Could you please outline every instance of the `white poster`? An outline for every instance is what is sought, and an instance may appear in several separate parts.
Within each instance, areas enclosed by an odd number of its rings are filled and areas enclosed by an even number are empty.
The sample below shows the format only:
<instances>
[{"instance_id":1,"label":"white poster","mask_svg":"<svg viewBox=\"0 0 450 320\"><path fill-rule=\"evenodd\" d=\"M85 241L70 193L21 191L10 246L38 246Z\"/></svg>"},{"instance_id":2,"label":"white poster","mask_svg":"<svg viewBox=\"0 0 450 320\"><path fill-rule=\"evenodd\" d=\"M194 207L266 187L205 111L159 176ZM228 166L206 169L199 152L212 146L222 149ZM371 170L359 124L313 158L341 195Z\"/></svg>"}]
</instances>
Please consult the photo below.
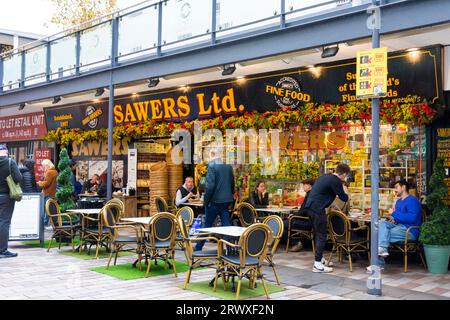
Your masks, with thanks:
<instances>
[{"instance_id":1,"label":"white poster","mask_svg":"<svg viewBox=\"0 0 450 320\"><path fill-rule=\"evenodd\" d=\"M15 207L11 223L9 239L12 240L34 240L39 239L39 230L40 212L42 207L41 200L41 195L36 194L34 195L24 195L21 201L15 203Z\"/></svg>"},{"instance_id":2,"label":"white poster","mask_svg":"<svg viewBox=\"0 0 450 320\"><path fill-rule=\"evenodd\" d=\"M136 189L137 169L137 149L128 149L128 180L127 184L128 188L132 188Z\"/></svg>"}]
</instances>

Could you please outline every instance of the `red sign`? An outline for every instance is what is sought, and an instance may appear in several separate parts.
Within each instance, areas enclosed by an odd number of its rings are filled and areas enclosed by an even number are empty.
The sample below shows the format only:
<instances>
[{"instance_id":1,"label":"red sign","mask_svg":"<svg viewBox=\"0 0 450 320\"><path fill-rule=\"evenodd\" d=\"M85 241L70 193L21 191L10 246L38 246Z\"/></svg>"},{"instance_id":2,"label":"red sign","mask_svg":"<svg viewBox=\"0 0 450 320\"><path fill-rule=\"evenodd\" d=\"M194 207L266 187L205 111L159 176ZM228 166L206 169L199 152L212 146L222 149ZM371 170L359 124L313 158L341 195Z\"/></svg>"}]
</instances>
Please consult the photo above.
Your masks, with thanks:
<instances>
[{"instance_id":1,"label":"red sign","mask_svg":"<svg viewBox=\"0 0 450 320\"><path fill-rule=\"evenodd\" d=\"M45 135L47 131L45 124L45 117L43 111L38 113L33 113L0 118L0 142L16 141L21 140L41 140Z\"/></svg>"},{"instance_id":2,"label":"red sign","mask_svg":"<svg viewBox=\"0 0 450 320\"><path fill-rule=\"evenodd\" d=\"M35 166L34 167L35 177L36 181L40 181L44 176L44 168L41 162L45 159L51 159L52 151L52 149L36 149L34 153Z\"/></svg>"}]
</instances>

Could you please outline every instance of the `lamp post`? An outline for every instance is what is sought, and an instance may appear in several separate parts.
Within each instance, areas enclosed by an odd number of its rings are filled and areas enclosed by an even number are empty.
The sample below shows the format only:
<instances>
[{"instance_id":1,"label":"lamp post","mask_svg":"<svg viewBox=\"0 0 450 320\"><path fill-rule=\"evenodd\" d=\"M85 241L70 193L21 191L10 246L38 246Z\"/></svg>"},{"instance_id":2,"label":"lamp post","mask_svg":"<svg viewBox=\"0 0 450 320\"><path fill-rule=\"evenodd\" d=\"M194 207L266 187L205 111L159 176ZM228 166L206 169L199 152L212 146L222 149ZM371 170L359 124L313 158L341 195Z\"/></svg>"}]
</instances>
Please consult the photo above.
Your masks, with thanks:
<instances>
[{"instance_id":1,"label":"lamp post","mask_svg":"<svg viewBox=\"0 0 450 320\"><path fill-rule=\"evenodd\" d=\"M375 295L382 295L382 282L378 256L378 233L379 211L379 125L379 98L372 98L372 121L371 174L371 241L370 245L371 251L371 276L368 278L367 283L368 294ZM378 0L372 0L372 4L368 9L369 16L367 23L368 28L372 31L372 48L375 49L380 47L380 38L381 14Z\"/></svg>"}]
</instances>

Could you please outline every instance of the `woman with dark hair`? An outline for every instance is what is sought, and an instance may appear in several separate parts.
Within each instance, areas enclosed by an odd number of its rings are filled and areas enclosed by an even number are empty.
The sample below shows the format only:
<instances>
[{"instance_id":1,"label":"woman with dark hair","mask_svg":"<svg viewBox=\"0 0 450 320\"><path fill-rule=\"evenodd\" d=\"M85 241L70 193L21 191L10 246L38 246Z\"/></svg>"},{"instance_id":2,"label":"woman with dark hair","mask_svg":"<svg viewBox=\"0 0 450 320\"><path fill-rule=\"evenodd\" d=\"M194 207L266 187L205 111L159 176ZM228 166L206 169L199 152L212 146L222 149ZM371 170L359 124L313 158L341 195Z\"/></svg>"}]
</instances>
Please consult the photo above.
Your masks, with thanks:
<instances>
[{"instance_id":1,"label":"woman with dark hair","mask_svg":"<svg viewBox=\"0 0 450 320\"><path fill-rule=\"evenodd\" d=\"M252 192L250 194L249 202L256 208L266 208L269 204L268 194L266 190L265 183L265 182L261 180L257 182L255 186L255 190Z\"/></svg>"},{"instance_id":2,"label":"woman with dark hair","mask_svg":"<svg viewBox=\"0 0 450 320\"><path fill-rule=\"evenodd\" d=\"M26 193L34 193L38 192L36 185L36 182L34 172L34 161L29 159L21 161L19 168L19 170L22 175L23 178L20 184L23 192Z\"/></svg>"}]
</instances>

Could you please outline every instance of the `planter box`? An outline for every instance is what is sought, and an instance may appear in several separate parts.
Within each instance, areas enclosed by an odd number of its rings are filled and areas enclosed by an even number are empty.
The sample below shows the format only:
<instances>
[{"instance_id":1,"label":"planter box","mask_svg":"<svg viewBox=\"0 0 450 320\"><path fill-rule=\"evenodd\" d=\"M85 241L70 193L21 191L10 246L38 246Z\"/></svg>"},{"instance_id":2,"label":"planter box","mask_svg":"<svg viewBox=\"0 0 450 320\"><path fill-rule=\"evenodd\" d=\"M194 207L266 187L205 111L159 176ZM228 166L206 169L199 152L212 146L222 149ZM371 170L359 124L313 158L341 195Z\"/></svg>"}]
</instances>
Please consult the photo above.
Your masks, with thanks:
<instances>
[{"instance_id":1,"label":"planter box","mask_svg":"<svg viewBox=\"0 0 450 320\"><path fill-rule=\"evenodd\" d=\"M439 274L446 274L448 271L450 252L450 246L426 245L424 245L425 254L428 270L430 273Z\"/></svg>"}]
</instances>

